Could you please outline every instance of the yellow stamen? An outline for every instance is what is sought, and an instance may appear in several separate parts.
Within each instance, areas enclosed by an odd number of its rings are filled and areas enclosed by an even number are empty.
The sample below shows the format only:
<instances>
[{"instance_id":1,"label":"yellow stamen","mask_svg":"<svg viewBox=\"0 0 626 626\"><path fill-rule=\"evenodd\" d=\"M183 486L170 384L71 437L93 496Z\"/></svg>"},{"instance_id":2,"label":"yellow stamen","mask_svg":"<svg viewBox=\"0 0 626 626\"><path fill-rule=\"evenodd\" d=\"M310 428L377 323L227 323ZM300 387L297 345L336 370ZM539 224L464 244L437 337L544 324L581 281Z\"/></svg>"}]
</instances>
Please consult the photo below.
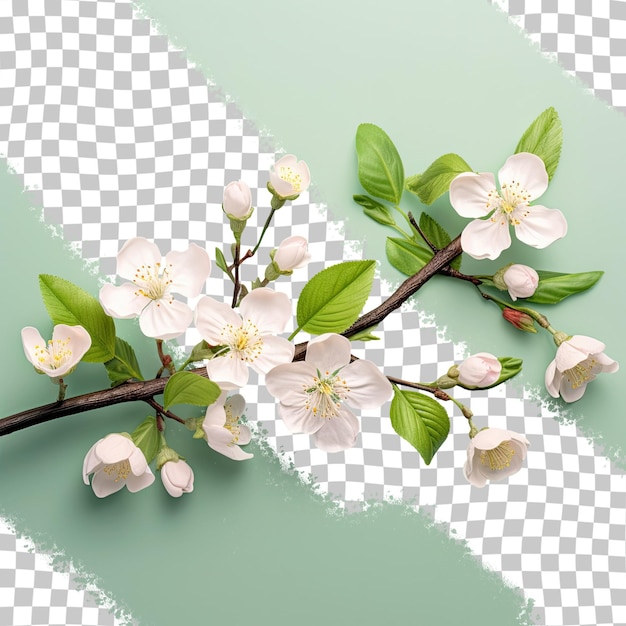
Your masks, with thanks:
<instances>
[{"instance_id":1,"label":"yellow stamen","mask_svg":"<svg viewBox=\"0 0 626 626\"><path fill-rule=\"evenodd\" d=\"M490 450L483 450L480 454L480 460L482 465L488 465L490 470L501 470L509 467L512 459L515 454L515 450L510 441L504 441L495 448Z\"/></svg>"}]
</instances>

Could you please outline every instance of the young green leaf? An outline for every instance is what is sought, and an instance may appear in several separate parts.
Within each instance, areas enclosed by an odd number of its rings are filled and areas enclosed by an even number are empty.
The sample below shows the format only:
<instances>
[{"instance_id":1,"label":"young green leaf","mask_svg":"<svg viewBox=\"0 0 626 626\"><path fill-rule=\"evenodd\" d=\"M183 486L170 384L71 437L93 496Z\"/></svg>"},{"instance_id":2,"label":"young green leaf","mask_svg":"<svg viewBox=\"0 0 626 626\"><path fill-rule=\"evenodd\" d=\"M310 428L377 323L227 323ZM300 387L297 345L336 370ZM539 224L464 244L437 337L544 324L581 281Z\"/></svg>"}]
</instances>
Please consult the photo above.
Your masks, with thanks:
<instances>
[{"instance_id":1,"label":"young green leaf","mask_svg":"<svg viewBox=\"0 0 626 626\"><path fill-rule=\"evenodd\" d=\"M555 304L572 295L585 291L597 283L602 276L604 272L598 271L570 274L542 271L538 270L539 282L534 294L525 300L530 302L542 304Z\"/></svg>"},{"instance_id":2,"label":"young green leaf","mask_svg":"<svg viewBox=\"0 0 626 626\"><path fill-rule=\"evenodd\" d=\"M378 326L372 326L357 333L349 337L350 341L368 341L379 340L380 338L372 333Z\"/></svg>"},{"instance_id":3,"label":"young green leaf","mask_svg":"<svg viewBox=\"0 0 626 626\"><path fill-rule=\"evenodd\" d=\"M392 215L390 209L376 200L366 195L354 195L353 198L356 203L363 207L364 214L382 225L392 226L396 224L395 220Z\"/></svg>"},{"instance_id":4,"label":"young green leaf","mask_svg":"<svg viewBox=\"0 0 626 626\"><path fill-rule=\"evenodd\" d=\"M357 130L356 139L356 147L358 162L358 177L364 189L373 196L398 204L402 196L404 183L404 168L399 154L395 146L387 134L380 128L373 124L360 124Z\"/></svg>"},{"instance_id":5,"label":"young green leaf","mask_svg":"<svg viewBox=\"0 0 626 626\"><path fill-rule=\"evenodd\" d=\"M190 363L212 358L215 353L221 350L224 346L211 347L205 340L201 340L200 342L193 347L189 359Z\"/></svg>"},{"instance_id":6,"label":"young green leaf","mask_svg":"<svg viewBox=\"0 0 626 626\"><path fill-rule=\"evenodd\" d=\"M450 421L446 411L437 401L418 392L402 391L394 384L394 396L391 404L390 415L392 426L398 434L416 448L428 466L435 454L448 436L450 427Z\"/></svg>"},{"instance_id":7,"label":"young green leaf","mask_svg":"<svg viewBox=\"0 0 626 626\"><path fill-rule=\"evenodd\" d=\"M114 386L131 379L144 380L134 350L130 344L118 337L115 337L115 357L104 363L108 376Z\"/></svg>"},{"instance_id":8,"label":"young green leaf","mask_svg":"<svg viewBox=\"0 0 626 626\"><path fill-rule=\"evenodd\" d=\"M538 116L525 131L515 149L515 153L528 152L535 154L543 160L550 180L556 171L560 157L562 145L562 126L557 112L553 107L549 107Z\"/></svg>"},{"instance_id":9,"label":"young green leaf","mask_svg":"<svg viewBox=\"0 0 626 626\"><path fill-rule=\"evenodd\" d=\"M39 278L40 288L44 304L54 324L80 325L89 333L92 342L91 347L82 360L88 362L104 362L109 361L115 357L115 326L112 318L105 313L99 301L84 290L71 282L53 275L41 274Z\"/></svg>"},{"instance_id":10,"label":"young green leaf","mask_svg":"<svg viewBox=\"0 0 626 626\"><path fill-rule=\"evenodd\" d=\"M410 242L404 239L388 237L386 243L386 251L387 257L391 265L407 276L412 276L425 266L432 258L433 254L430 249L424 247Z\"/></svg>"},{"instance_id":11,"label":"young green leaf","mask_svg":"<svg viewBox=\"0 0 626 626\"><path fill-rule=\"evenodd\" d=\"M186 371L182 371L176 373L169 378L164 390L164 407L167 411L172 406L176 404L189 404L197 406L207 406L215 402L221 393L220 387L215 383L197 374Z\"/></svg>"},{"instance_id":12,"label":"young green leaf","mask_svg":"<svg viewBox=\"0 0 626 626\"><path fill-rule=\"evenodd\" d=\"M471 172L472 169L467 162L458 155L453 153L449 153L440 157L433 162L423 174L409 177L405 183L407 190L419 197L422 202L428 205L433 203L439 197L449 190L450 182L459 174L465 172Z\"/></svg>"},{"instance_id":13,"label":"young green leaf","mask_svg":"<svg viewBox=\"0 0 626 626\"><path fill-rule=\"evenodd\" d=\"M437 249L441 249L448 245L451 241L451 237L443 227L433 218L427 213L423 212L420 216L419 225L421 229L429 240Z\"/></svg>"},{"instance_id":14,"label":"young green leaf","mask_svg":"<svg viewBox=\"0 0 626 626\"><path fill-rule=\"evenodd\" d=\"M339 333L347 329L358 317L371 291L376 263L375 261L349 261L326 268L314 276L304 287L299 298L297 308L297 321L299 328L314 335L332 332Z\"/></svg>"},{"instance_id":15,"label":"young green leaf","mask_svg":"<svg viewBox=\"0 0 626 626\"><path fill-rule=\"evenodd\" d=\"M232 273L228 268L228 265L221 249L216 247L215 252L215 261L217 266L232 279L233 278Z\"/></svg>"},{"instance_id":16,"label":"young green leaf","mask_svg":"<svg viewBox=\"0 0 626 626\"><path fill-rule=\"evenodd\" d=\"M156 418L153 416L149 416L142 422L136 428L131 435L131 437L136 446L140 448L145 457L148 464L152 462L158 453L160 445L160 435L156 423Z\"/></svg>"}]
</instances>

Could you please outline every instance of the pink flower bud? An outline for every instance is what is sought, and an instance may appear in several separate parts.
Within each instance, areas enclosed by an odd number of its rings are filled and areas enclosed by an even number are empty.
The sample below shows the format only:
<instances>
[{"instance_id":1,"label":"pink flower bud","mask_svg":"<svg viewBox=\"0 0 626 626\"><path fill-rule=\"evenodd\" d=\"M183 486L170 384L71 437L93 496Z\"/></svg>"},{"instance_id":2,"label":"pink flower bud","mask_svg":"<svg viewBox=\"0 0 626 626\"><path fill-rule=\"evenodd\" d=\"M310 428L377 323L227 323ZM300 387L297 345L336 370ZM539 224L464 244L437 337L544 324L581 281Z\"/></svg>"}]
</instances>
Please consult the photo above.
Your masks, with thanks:
<instances>
[{"instance_id":1,"label":"pink flower bud","mask_svg":"<svg viewBox=\"0 0 626 626\"><path fill-rule=\"evenodd\" d=\"M502 277L511 298L514 302L518 298L527 298L532 296L535 292L537 288L539 280L539 276L535 270L528 266L520 264L512 264L506 270Z\"/></svg>"},{"instance_id":2,"label":"pink flower bud","mask_svg":"<svg viewBox=\"0 0 626 626\"><path fill-rule=\"evenodd\" d=\"M468 387L477 387L479 388L491 386L497 381L500 376L502 366L499 360L494 355L487 353L477 353L464 360L458 367L458 381L460 385Z\"/></svg>"},{"instance_id":3,"label":"pink flower bud","mask_svg":"<svg viewBox=\"0 0 626 626\"><path fill-rule=\"evenodd\" d=\"M226 186L224 190L223 201L223 208L225 212L229 217L237 219L244 219L248 217L251 210L251 193L250 189L246 183L242 181L233 181Z\"/></svg>"},{"instance_id":4,"label":"pink flower bud","mask_svg":"<svg viewBox=\"0 0 626 626\"><path fill-rule=\"evenodd\" d=\"M310 260L311 256L308 250L307 240L303 237L299 236L291 236L281 242L274 255L273 260L274 262L282 272L291 271L305 266Z\"/></svg>"},{"instance_id":5,"label":"pink flower bud","mask_svg":"<svg viewBox=\"0 0 626 626\"><path fill-rule=\"evenodd\" d=\"M516 328L523 331L528 332L536 333L537 331L535 327L533 319L527 314L507 307L502 310L503 318L510 323Z\"/></svg>"},{"instance_id":6,"label":"pink flower bud","mask_svg":"<svg viewBox=\"0 0 626 626\"><path fill-rule=\"evenodd\" d=\"M179 459L178 461L167 461L161 468L161 478L164 486L168 492L173 497L180 497L184 493L188 493L193 491L194 475L192 468L184 461Z\"/></svg>"}]
</instances>

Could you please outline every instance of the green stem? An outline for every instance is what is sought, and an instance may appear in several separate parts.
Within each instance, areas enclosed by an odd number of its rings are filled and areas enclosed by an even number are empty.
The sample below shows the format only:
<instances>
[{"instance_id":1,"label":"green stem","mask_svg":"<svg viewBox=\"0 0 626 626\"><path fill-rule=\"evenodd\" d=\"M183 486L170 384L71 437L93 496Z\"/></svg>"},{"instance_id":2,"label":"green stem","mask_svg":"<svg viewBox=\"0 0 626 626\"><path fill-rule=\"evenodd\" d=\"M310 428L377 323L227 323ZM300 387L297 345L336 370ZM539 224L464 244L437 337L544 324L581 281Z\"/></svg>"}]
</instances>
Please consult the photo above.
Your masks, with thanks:
<instances>
[{"instance_id":1,"label":"green stem","mask_svg":"<svg viewBox=\"0 0 626 626\"><path fill-rule=\"evenodd\" d=\"M399 212L403 217L409 226L411 227L413 226L409 217L399 206L393 204L393 208ZM411 237L412 240L415 237Z\"/></svg>"},{"instance_id":2,"label":"green stem","mask_svg":"<svg viewBox=\"0 0 626 626\"><path fill-rule=\"evenodd\" d=\"M288 341L292 341L295 337L301 330L301 327L298 326L291 334L288 338Z\"/></svg>"},{"instance_id":3,"label":"green stem","mask_svg":"<svg viewBox=\"0 0 626 626\"><path fill-rule=\"evenodd\" d=\"M249 256L253 256L257 251L269 226L274 215L277 209L272 208L267 218L262 230L261 234L257 243Z\"/></svg>"},{"instance_id":4,"label":"green stem","mask_svg":"<svg viewBox=\"0 0 626 626\"><path fill-rule=\"evenodd\" d=\"M67 384L64 383L62 378L58 379L59 390L57 398L57 402L61 402L64 400L67 388Z\"/></svg>"},{"instance_id":5,"label":"green stem","mask_svg":"<svg viewBox=\"0 0 626 626\"><path fill-rule=\"evenodd\" d=\"M231 307L233 309L237 306L238 302L238 298L240 287L239 273L240 261L240 253L241 249L240 236L236 236L236 240L234 258L234 282L233 295Z\"/></svg>"},{"instance_id":6,"label":"green stem","mask_svg":"<svg viewBox=\"0 0 626 626\"><path fill-rule=\"evenodd\" d=\"M406 232L406 231L396 224L392 224L394 225L390 225L391 227L400 233L403 237L409 241L414 242L415 240L414 236L413 236Z\"/></svg>"}]
</instances>

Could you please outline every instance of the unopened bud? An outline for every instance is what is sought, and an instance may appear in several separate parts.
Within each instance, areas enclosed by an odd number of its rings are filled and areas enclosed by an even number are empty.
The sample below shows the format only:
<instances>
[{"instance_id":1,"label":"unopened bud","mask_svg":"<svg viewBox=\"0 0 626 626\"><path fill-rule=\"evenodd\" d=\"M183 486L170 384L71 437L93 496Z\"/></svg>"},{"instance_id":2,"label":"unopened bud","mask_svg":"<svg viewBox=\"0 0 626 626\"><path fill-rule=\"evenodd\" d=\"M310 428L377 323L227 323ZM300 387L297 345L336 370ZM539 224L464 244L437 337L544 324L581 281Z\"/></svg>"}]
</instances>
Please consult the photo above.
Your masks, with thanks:
<instances>
[{"instance_id":1,"label":"unopened bud","mask_svg":"<svg viewBox=\"0 0 626 626\"><path fill-rule=\"evenodd\" d=\"M533 319L527 314L508 307L505 307L502 312L504 319L511 323L516 328L525 332L536 333L537 331Z\"/></svg>"}]
</instances>

